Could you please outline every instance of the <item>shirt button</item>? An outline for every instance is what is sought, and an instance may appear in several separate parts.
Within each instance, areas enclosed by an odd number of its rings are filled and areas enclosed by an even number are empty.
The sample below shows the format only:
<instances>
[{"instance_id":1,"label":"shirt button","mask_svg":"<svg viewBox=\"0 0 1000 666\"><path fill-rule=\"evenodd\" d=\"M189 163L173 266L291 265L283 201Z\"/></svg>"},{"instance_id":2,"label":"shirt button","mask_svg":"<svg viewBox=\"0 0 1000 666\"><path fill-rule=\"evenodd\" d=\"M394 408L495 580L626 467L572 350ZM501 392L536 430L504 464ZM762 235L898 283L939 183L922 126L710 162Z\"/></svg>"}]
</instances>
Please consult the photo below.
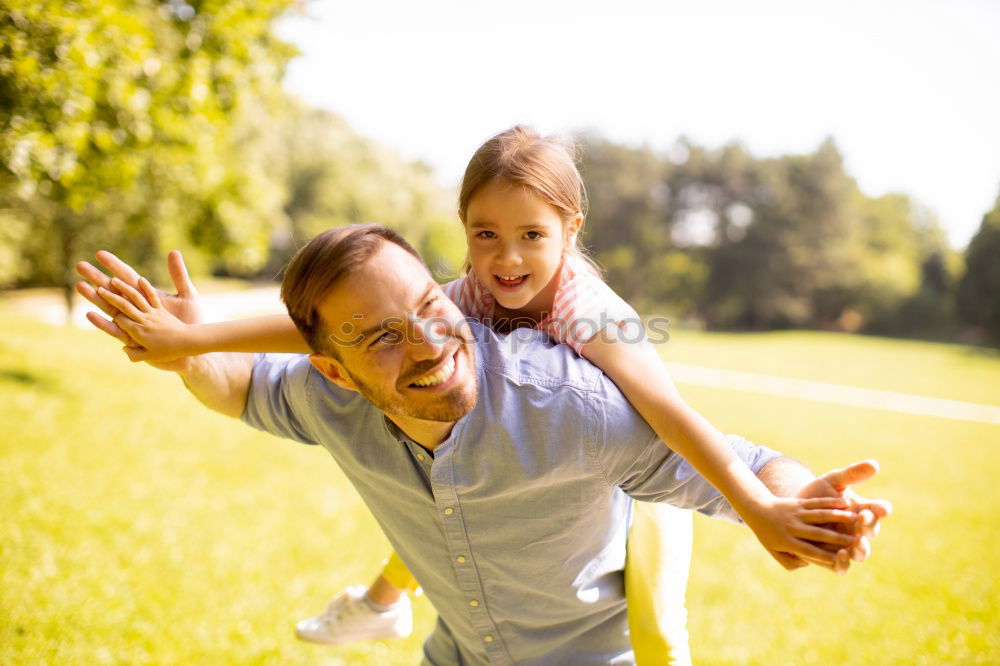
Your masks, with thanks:
<instances>
[{"instance_id":1,"label":"shirt button","mask_svg":"<svg viewBox=\"0 0 1000 666\"><path fill-rule=\"evenodd\" d=\"M453 508L449 507L444 509L444 514L446 515L450 515L454 513L454 512Z\"/></svg>"},{"instance_id":2,"label":"shirt button","mask_svg":"<svg viewBox=\"0 0 1000 666\"><path fill-rule=\"evenodd\" d=\"M484 640L486 643L490 643L493 642L494 639L492 635L486 635L485 637L484 635Z\"/></svg>"},{"instance_id":3,"label":"shirt button","mask_svg":"<svg viewBox=\"0 0 1000 666\"><path fill-rule=\"evenodd\" d=\"M472 607L478 607L479 605L479 601L474 599L469 601L469 605Z\"/></svg>"},{"instance_id":4,"label":"shirt button","mask_svg":"<svg viewBox=\"0 0 1000 666\"><path fill-rule=\"evenodd\" d=\"M456 561L461 564L466 562L466 557L462 555L460 555L456 557Z\"/></svg>"},{"instance_id":5,"label":"shirt button","mask_svg":"<svg viewBox=\"0 0 1000 666\"><path fill-rule=\"evenodd\" d=\"M417 459L420 461L424 461L425 459L425 458L424 454L420 453L417 454Z\"/></svg>"}]
</instances>

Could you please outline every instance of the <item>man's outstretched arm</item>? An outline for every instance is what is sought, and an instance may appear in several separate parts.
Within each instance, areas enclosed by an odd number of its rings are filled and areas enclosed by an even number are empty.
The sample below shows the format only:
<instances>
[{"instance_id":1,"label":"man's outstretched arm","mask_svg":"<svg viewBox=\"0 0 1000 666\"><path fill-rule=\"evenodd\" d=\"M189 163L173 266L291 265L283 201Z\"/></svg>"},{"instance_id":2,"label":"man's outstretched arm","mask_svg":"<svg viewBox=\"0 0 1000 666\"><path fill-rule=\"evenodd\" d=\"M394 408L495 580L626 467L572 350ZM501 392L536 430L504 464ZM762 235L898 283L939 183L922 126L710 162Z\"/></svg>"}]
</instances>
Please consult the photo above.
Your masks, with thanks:
<instances>
[{"instance_id":1,"label":"man's outstretched arm","mask_svg":"<svg viewBox=\"0 0 1000 666\"><path fill-rule=\"evenodd\" d=\"M190 358L192 364L185 371L177 371L185 385L202 404L213 410L234 418L240 418L245 409L253 367L253 358L251 354L235 353L214 353Z\"/></svg>"},{"instance_id":2,"label":"man's outstretched arm","mask_svg":"<svg viewBox=\"0 0 1000 666\"><path fill-rule=\"evenodd\" d=\"M154 307L162 308L186 323L200 323L197 291L191 281L179 251L171 252L168 258L168 268L177 291L177 295L169 295L155 289L132 268L109 252L98 252L98 259L115 277L110 277L86 261L77 264L77 272L89 282L78 282L77 291L97 307L113 318L109 321L96 313L89 313L88 318L97 328L126 344L126 354L134 343L127 334L128 321L127 312L132 309L147 310ZM253 364L252 354L216 353L183 358L166 363L149 363L159 369L176 372L198 400L211 409L236 418L241 417L246 404Z\"/></svg>"}]
</instances>

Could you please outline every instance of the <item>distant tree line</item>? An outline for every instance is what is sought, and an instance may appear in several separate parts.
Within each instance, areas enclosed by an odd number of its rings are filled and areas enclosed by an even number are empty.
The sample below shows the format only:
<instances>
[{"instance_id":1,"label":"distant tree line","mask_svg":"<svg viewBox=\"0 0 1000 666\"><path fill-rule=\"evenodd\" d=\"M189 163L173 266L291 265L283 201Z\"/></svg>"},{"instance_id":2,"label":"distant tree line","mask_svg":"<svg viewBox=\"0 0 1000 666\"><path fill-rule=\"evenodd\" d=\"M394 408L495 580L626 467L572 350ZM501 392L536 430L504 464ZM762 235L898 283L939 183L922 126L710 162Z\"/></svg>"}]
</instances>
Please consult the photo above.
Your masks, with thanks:
<instances>
[{"instance_id":1,"label":"distant tree line","mask_svg":"<svg viewBox=\"0 0 1000 666\"><path fill-rule=\"evenodd\" d=\"M281 76L295 50L274 37L274 24L297 0L6 0L0 8L0 288L59 285L70 296L74 261L109 246L152 277L162 279L163 257L172 248L182 248L194 273L274 278L297 247L320 230L353 222L379 221L400 231L419 248L440 280L455 275L465 255L464 235L455 214L455 193L439 187L428 168L358 135L338 116L302 106L281 91ZM764 330L799 327L953 339L967 330L1000 343L1000 204L987 214L964 259L950 248L934 215L903 193L871 198L860 191L831 139L809 154L760 159L736 143L712 150L682 139L669 151L623 146L594 135L582 137L582 168L591 199L585 241L606 269L609 283L641 311L696 321L714 329Z\"/></svg>"},{"instance_id":2,"label":"distant tree line","mask_svg":"<svg viewBox=\"0 0 1000 666\"><path fill-rule=\"evenodd\" d=\"M981 230L969 247L967 263L950 247L935 215L905 194L893 193L873 198L865 195L845 169L835 142L827 140L811 154L762 159L752 156L737 142L713 151L682 138L668 151L618 145L593 135L581 137L582 167L591 200L585 242L606 269L608 282L643 312L663 312L676 319L693 319L712 329L751 330L806 328L952 340L974 325L973 338L989 339L1000 330L1000 208L986 215Z\"/></svg>"}]
</instances>

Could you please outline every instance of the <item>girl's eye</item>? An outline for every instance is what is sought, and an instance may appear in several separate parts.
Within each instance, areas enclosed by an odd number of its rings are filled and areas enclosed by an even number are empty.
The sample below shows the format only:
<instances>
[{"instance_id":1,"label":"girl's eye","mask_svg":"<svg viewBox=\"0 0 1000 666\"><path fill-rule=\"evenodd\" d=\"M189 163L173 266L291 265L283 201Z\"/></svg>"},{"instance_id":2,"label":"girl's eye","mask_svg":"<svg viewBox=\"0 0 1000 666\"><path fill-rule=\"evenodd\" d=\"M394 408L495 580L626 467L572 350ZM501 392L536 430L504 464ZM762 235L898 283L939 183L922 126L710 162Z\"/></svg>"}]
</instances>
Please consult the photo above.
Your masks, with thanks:
<instances>
[{"instance_id":1,"label":"girl's eye","mask_svg":"<svg viewBox=\"0 0 1000 666\"><path fill-rule=\"evenodd\" d=\"M490 231L479 231L475 237L479 239L487 240L495 238L494 232Z\"/></svg>"},{"instance_id":2,"label":"girl's eye","mask_svg":"<svg viewBox=\"0 0 1000 666\"><path fill-rule=\"evenodd\" d=\"M537 231L528 231L525 235L528 240L537 240L543 237L541 233Z\"/></svg>"}]
</instances>

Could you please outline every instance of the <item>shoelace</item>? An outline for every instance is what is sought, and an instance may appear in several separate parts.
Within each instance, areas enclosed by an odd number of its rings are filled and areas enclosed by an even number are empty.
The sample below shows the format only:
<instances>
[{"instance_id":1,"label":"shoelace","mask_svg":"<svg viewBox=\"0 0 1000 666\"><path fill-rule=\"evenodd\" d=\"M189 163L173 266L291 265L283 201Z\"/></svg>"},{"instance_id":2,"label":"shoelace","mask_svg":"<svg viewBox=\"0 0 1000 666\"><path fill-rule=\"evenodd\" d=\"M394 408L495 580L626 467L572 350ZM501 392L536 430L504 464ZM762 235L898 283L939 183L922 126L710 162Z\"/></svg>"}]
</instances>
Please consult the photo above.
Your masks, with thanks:
<instances>
[{"instance_id":1,"label":"shoelace","mask_svg":"<svg viewBox=\"0 0 1000 666\"><path fill-rule=\"evenodd\" d=\"M326 610L321 617L322 623L329 627L330 623L343 617L349 610L353 610L356 604L350 603L354 600L345 595L345 597L332 601L328 606Z\"/></svg>"}]
</instances>

